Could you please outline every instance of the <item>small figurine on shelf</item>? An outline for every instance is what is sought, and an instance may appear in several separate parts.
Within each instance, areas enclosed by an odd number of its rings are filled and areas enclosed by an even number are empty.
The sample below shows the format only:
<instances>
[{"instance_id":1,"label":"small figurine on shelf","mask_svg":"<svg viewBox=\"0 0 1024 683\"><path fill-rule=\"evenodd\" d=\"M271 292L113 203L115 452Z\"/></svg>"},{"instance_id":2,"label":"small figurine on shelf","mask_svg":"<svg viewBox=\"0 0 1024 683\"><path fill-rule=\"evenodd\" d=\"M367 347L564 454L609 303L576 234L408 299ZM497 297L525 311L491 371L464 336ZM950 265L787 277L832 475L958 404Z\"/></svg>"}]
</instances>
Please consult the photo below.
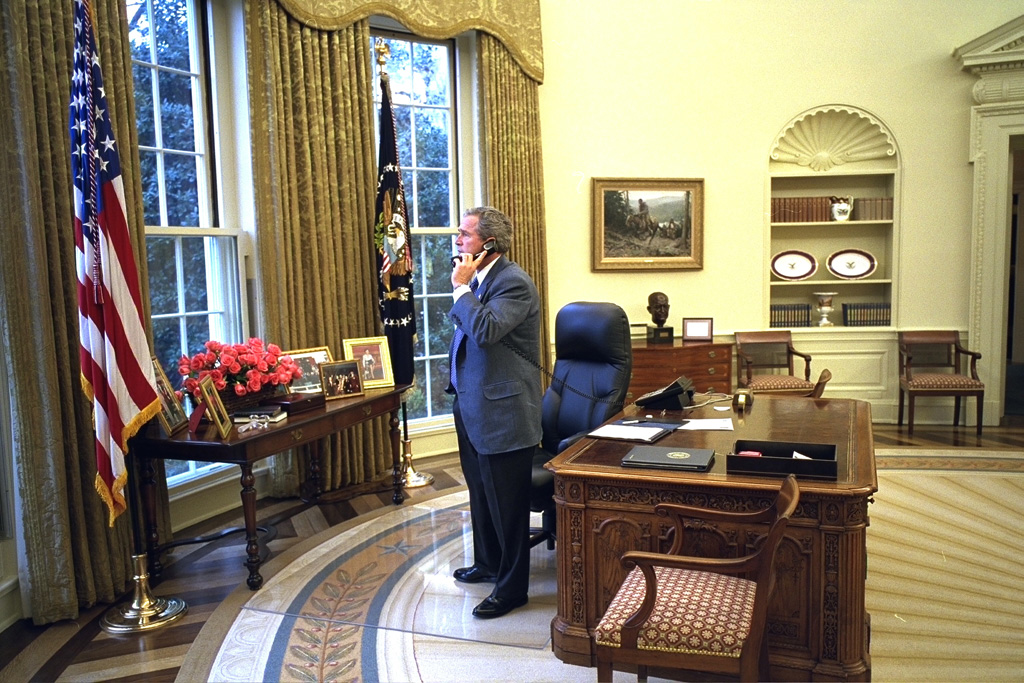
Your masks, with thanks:
<instances>
[{"instance_id":1,"label":"small figurine on shelf","mask_svg":"<svg viewBox=\"0 0 1024 683\"><path fill-rule=\"evenodd\" d=\"M666 343L671 344L673 340L673 328L664 326L668 318L670 305L667 295L661 292L654 292L649 295L647 310L652 316L652 320L655 324L654 326L648 325L647 330L647 342L652 343Z\"/></svg>"}]
</instances>

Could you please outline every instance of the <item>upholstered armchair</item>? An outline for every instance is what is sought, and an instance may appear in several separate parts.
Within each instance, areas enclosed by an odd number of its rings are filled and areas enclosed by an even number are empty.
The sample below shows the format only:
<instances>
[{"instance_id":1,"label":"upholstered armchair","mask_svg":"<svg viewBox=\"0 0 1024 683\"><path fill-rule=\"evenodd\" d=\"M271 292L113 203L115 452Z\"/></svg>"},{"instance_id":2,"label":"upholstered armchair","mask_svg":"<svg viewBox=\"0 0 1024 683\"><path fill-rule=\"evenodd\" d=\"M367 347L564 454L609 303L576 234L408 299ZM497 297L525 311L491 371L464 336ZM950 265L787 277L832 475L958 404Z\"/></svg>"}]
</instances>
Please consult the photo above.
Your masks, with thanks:
<instances>
[{"instance_id":1,"label":"upholstered armchair","mask_svg":"<svg viewBox=\"0 0 1024 683\"><path fill-rule=\"evenodd\" d=\"M769 681L769 665L766 633L767 611L775 581L774 558L785 529L799 502L799 488L795 475L785 478L773 506L748 514L666 503L655 506L656 514L672 519L675 536L667 554L635 551L625 552L620 561L629 572L594 631L599 681L611 681L615 664L636 665L639 679L646 680L648 666L733 675L744 681ZM765 524L765 538L755 551L738 558L717 559L680 556L686 518L709 524Z\"/></svg>"},{"instance_id":2,"label":"upholstered armchair","mask_svg":"<svg viewBox=\"0 0 1024 683\"><path fill-rule=\"evenodd\" d=\"M908 425L908 435L913 435L914 423L915 399L921 396L954 396L954 410L953 427L959 426L961 397L975 397L977 402L977 434L982 435L982 425L984 384L980 381L977 370L977 363L982 354L966 349L961 345L958 331L909 331L899 333L899 394L898 425L903 425L905 395L909 402Z\"/></svg>"}]
</instances>

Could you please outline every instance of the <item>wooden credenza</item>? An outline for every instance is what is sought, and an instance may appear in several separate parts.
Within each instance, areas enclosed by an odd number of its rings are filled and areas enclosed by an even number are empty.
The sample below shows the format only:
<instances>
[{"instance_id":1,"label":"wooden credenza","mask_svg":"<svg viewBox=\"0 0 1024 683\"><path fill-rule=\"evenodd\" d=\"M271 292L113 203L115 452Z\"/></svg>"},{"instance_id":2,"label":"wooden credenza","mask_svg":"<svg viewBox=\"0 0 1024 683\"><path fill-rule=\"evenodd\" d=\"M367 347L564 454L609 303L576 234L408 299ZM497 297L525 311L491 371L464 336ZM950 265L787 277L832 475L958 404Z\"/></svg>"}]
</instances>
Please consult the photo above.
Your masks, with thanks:
<instances>
[{"instance_id":1,"label":"wooden credenza","mask_svg":"<svg viewBox=\"0 0 1024 683\"><path fill-rule=\"evenodd\" d=\"M672 344L650 344L644 339L632 339L633 362L632 375L629 390L633 399L643 394L664 386L680 376L685 376L693 381L697 392L732 393L732 344L709 342L684 342L677 340Z\"/></svg>"},{"instance_id":2,"label":"wooden credenza","mask_svg":"<svg viewBox=\"0 0 1024 683\"><path fill-rule=\"evenodd\" d=\"M767 507L777 493L782 477L745 475L727 471L727 457L737 439L825 443L836 445L838 477L835 481L800 478L800 504L785 533L776 558L777 586L769 605L768 630L772 680L867 681L871 678L869 617L864 600L867 563L866 533L869 501L877 489L870 407L866 402L843 399L814 399L761 395L746 413L723 413L708 405L685 413L688 418L717 418L732 414L734 431L676 431L660 440L657 445L685 448L712 448L717 453L712 469L705 473L621 467L621 460L634 443L584 437L545 465L554 472L557 531L558 608L552 623L552 649L559 660L576 665L595 666L593 630L627 573L619 558L628 550L665 552L672 540L671 522L654 514L655 504L668 502L747 512ZM754 550L766 531L765 525L746 528L722 523L701 523L687 527L683 554L733 558ZM636 406L628 406L625 415L636 414Z\"/></svg>"}]
</instances>

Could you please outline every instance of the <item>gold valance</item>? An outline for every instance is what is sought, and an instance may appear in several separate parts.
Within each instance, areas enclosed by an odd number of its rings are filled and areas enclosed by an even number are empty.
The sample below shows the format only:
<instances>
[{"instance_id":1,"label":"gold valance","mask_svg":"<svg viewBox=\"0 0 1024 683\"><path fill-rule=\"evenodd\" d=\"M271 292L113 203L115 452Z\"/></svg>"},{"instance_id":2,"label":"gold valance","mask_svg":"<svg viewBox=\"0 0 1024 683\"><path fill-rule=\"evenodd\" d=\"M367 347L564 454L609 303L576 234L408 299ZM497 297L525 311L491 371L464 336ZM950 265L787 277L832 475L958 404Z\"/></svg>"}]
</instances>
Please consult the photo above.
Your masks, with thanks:
<instances>
[{"instance_id":1,"label":"gold valance","mask_svg":"<svg viewBox=\"0 0 1024 683\"><path fill-rule=\"evenodd\" d=\"M439 39L450 38L469 30L482 30L494 36L503 43L527 75L540 84L543 79L543 58L539 0L278 0L279 4L299 21L320 30L337 30L369 16L378 14L392 17L417 34L429 38Z\"/></svg>"}]
</instances>

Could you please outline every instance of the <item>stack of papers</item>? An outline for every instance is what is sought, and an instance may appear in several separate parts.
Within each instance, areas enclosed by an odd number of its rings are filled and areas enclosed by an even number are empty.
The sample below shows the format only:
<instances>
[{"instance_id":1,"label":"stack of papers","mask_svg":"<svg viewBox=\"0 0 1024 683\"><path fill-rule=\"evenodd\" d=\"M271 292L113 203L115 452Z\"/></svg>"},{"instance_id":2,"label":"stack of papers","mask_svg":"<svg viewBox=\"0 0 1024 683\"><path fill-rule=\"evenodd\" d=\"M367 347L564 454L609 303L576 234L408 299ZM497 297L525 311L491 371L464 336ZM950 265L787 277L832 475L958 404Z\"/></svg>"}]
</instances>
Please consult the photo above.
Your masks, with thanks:
<instances>
[{"instance_id":1,"label":"stack of papers","mask_svg":"<svg viewBox=\"0 0 1024 683\"><path fill-rule=\"evenodd\" d=\"M652 443L672 431L660 426L650 426L643 424L629 425L612 423L601 426L589 433L589 437Z\"/></svg>"}]
</instances>

